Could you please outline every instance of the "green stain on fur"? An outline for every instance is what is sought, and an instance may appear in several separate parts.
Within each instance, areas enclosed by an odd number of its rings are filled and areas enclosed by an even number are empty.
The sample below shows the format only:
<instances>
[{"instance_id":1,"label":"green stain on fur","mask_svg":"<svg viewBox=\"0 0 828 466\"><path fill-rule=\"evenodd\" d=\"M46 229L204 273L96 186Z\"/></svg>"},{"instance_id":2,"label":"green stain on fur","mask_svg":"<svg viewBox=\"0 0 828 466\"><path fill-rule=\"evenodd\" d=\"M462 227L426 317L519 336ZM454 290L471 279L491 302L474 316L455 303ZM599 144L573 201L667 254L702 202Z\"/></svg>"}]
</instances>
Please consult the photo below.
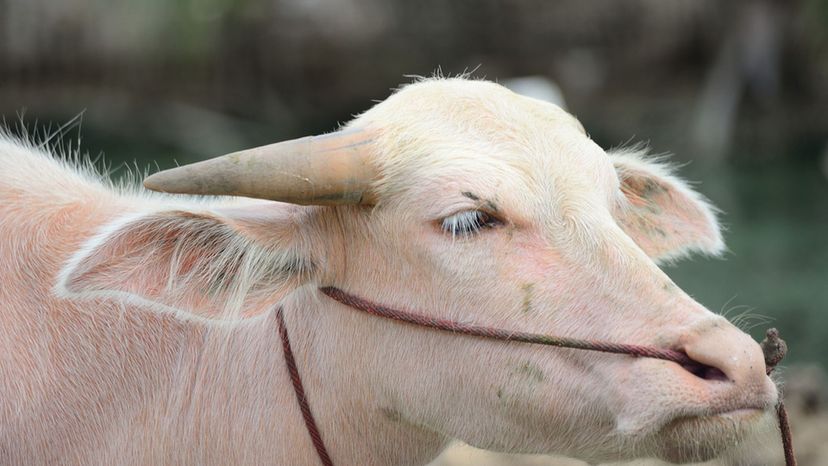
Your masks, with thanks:
<instances>
[{"instance_id":1,"label":"green stain on fur","mask_svg":"<svg viewBox=\"0 0 828 466\"><path fill-rule=\"evenodd\" d=\"M545 381L545 375L541 369L536 365L528 361L518 366L516 373L524 377L533 382L538 383Z\"/></svg>"},{"instance_id":2,"label":"green stain on fur","mask_svg":"<svg viewBox=\"0 0 828 466\"><path fill-rule=\"evenodd\" d=\"M534 283L527 283L523 285L522 284L521 289L523 293L522 310L523 313L527 313L531 312L533 308L532 303L534 287Z\"/></svg>"},{"instance_id":3,"label":"green stain on fur","mask_svg":"<svg viewBox=\"0 0 828 466\"><path fill-rule=\"evenodd\" d=\"M389 408L381 408L381 411L384 417L388 420L395 423L399 423L405 421L402 415L399 411Z\"/></svg>"}]
</instances>

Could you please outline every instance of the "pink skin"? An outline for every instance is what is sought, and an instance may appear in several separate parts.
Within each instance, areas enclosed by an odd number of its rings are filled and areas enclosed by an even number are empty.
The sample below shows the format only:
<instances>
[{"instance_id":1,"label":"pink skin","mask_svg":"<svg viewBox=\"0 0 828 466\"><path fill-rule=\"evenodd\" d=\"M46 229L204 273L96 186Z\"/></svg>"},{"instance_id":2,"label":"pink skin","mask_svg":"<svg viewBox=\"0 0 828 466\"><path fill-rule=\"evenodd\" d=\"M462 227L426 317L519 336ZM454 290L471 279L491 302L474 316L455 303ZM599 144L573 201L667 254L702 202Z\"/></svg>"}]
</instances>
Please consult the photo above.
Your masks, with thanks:
<instances>
[{"instance_id":1,"label":"pink skin","mask_svg":"<svg viewBox=\"0 0 828 466\"><path fill-rule=\"evenodd\" d=\"M0 175L0 406L0 464L318 464L293 396L273 318L273 308L281 304L311 405L335 464L412 465L428 463L453 438L498 451L563 454L592 461L619 460L655 455L678 462L711 459L767 422L778 392L766 376L760 348L745 334L686 295L657 267L655 260L721 249L719 232L709 208L683 184L657 166L630 156L608 156L557 108L518 97L489 83L438 81L410 86L353 123L395 122L381 132L375 149L384 173L377 207L301 207L278 203L243 203L238 207L168 206L168 199L150 201L109 193L87 181L70 178L65 168L28 154L43 176L21 185ZM319 294L317 286L333 285L383 305L502 328L679 349L712 369L697 376L670 362L489 341L406 326L358 313ZM183 289L168 290L168 273L197 269L237 245L275 245L306 260L302 274L251 288L234 322L224 320L225 291L207 295L213 283L189 281ZM442 219L475 208L490 212L499 222L475 234L454 238L441 229ZM489 131L465 123L482 114ZM392 116L416 114L416 119L395 121ZM197 234L214 231L207 242ZM410 104L417 112L397 112Z\"/></svg>"}]
</instances>

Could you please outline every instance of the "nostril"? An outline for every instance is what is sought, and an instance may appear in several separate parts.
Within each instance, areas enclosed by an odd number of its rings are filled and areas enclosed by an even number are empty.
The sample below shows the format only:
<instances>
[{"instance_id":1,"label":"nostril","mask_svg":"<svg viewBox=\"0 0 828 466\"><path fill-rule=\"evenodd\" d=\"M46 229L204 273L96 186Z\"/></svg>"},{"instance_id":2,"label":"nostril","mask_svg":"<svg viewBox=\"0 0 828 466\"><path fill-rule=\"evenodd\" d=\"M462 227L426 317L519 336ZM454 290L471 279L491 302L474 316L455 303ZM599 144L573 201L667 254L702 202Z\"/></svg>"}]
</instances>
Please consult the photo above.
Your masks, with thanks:
<instances>
[{"instance_id":1,"label":"nostril","mask_svg":"<svg viewBox=\"0 0 828 466\"><path fill-rule=\"evenodd\" d=\"M694 360L690 357L691 361L686 363L682 363L681 367L695 376L704 380L713 381L729 381L729 379L722 370L712 366L710 366Z\"/></svg>"}]
</instances>

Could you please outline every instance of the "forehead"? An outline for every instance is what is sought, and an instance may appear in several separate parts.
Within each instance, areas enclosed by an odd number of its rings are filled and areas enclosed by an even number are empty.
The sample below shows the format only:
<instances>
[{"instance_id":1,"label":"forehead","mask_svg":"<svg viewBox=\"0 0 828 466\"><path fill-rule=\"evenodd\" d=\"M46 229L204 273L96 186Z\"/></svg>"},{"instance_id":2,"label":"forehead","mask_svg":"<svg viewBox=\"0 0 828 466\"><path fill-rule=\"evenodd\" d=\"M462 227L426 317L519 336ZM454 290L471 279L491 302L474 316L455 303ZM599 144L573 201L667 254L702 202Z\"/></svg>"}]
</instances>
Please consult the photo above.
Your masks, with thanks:
<instances>
[{"instance_id":1,"label":"forehead","mask_svg":"<svg viewBox=\"0 0 828 466\"><path fill-rule=\"evenodd\" d=\"M484 81L473 81L461 79L436 79L418 82L405 87L361 116L358 120L371 120L390 130L394 128L411 130L444 128L454 132L469 132L495 140L525 139L531 132L540 129L547 131L550 127L574 130L584 135L584 130L580 123L570 114L553 104L519 95L495 83Z\"/></svg>"},{"instance_id":2,"label":"forehead","mask_svg":"<svg viewBox=\"0 0 828 466\"><path fill-rule=\"evenodd\" d=\"M553 193L596 191L595 186L612 185L615 177L606 154L587 137L581 124L572 116L555 105L522 96L491 82L450 79L424 81L407 86L357 119L355 124L368 124L379 129L380 136L377 145L378 163L382 179L380 190L390 194L397 191L476 189L484 195L521 194L525 200L548 198Z\"/></svg>"}]
</instances>

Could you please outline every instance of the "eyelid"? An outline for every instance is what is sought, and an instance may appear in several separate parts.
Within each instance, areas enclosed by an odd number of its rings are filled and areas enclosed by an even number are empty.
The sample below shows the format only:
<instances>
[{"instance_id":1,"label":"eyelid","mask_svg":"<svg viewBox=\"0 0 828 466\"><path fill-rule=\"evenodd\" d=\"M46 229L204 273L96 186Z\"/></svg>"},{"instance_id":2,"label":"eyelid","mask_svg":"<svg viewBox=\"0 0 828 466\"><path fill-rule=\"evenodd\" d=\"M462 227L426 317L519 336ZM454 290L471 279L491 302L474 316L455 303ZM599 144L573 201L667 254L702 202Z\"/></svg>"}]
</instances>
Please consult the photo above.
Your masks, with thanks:
<instances>
[{"instance_id":1,"label":"eyelid","mask_svg":"<svg viewBox=\"0 0 828 466\"><path fill-rule=\"evenodd\" d=\"M429 213L428 215L433 219L439 223L444 219L460 213L466 211L478 210L482 207L479 203L473 202L469 202L465 199L460 202L451 202L450 204L443 206L438 210Z\"/></svg>"},{"instance_id":2,"label":"eyelid","mask_svg":"<svg viewBox=\"0 0 828 466\"><path fill-rule=\"evenodd\" d=\"M434 218L441 222L444 219L466 212L479 211L497 219L505 223L505 221L498 210L493 210L489 204L484 202L477 202L469 203L465 202L463 203L459 203L443 209L441 213L437 214Z\"/></svg>"}]
</instances>

